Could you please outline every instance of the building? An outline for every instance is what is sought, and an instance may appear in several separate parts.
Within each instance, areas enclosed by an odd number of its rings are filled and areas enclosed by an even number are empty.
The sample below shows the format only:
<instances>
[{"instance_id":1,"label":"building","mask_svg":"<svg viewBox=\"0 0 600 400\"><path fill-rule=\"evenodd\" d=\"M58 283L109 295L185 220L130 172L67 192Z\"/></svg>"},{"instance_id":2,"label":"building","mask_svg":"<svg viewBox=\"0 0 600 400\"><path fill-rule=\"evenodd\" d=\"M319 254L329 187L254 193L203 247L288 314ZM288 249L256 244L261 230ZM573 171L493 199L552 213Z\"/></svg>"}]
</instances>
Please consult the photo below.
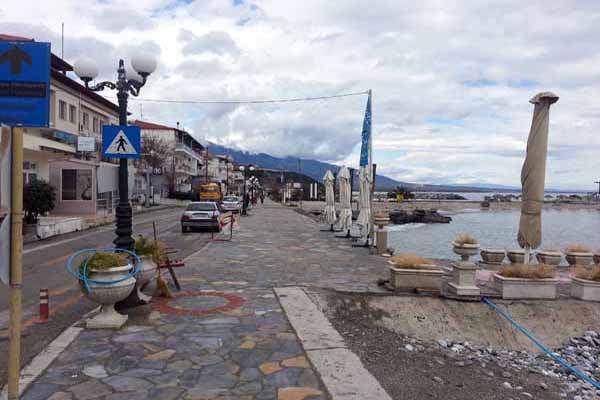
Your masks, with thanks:
<instances>
[{"instance_id":1,"label":"building","mask_svg":"<svg viewBox=\"0 0 600 400\"><path fill-rule=\"evenodd\" d=\"M101 209L111 211L118 196L117 168L115 164L102 162L100 154L102 125L111 124L118 124L118 106L84 86L68 75L74 69L69 63L52 53L51 58L50 111L48 128L24 128L23 144L24 148L23 176L25 184L36 179L40 179L50 182L56 190L56 206L52 214L95 214ZM95 152L78 152L78 137L90 136L95 138ZM34 41L29 38L0 34L0 41Z\"/></svg>"},{"instance_id":2,"label":"building","mask_svg":"<svg viewBox=\"0 0 600 400\"><path fill-rule=\"evenodd\" d=\"M147 147L143 143L151 138L161 140L167 145L170 151L163 157L159 157L161 166L153 165L151 183L154 193L164 197L173 192L191 192L193 179L202 175L206 157L206 148L186 131L177 127L171 127L145 121L135 120L131 124L141 127L142 152L147 151ZM145 159L146 154L142 154L142 158L138 164L138 172L135 179L135 191L142 194L146 194L147 186L145 171L150 166Z\"/></svg>"}]
</instances>

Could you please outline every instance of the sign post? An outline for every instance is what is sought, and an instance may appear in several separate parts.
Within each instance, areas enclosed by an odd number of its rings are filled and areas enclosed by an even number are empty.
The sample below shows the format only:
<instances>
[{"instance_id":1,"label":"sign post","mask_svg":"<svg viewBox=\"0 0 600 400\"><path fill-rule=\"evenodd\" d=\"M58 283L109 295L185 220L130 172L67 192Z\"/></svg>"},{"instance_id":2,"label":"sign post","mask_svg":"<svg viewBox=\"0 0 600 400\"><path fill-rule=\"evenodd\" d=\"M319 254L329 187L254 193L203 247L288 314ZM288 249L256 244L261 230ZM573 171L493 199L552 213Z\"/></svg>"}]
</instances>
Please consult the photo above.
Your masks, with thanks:
<instances>
[{"instance_id":1,"label":"sign post","mask_svg":"<svg viewBox=\"0 0 600 400\"><path fill-rule=\"evenodd\" d=\"M22 175L23 159L23 126L34 127L48 127L49 119L50 72L50 44L41 42L0 41L0 123L11 126L10 211L10 249L8 282L10 289L9 307L10 311L8 369L8 400L17 400L19 396L22 302L22 235L23 213L23 179ZM0 182L3 193L7 186L5 182ZM6 282L6 275L3 270L1 276L3 282ZM2 223L0 233L4 233L5 228ZM3 129L2 143L6 136ZM5 192L2 196L4 204ZM2 167L7 163L3 160ZM0 248L3 253L6 249Z\"/></svg>"}]
</instances>

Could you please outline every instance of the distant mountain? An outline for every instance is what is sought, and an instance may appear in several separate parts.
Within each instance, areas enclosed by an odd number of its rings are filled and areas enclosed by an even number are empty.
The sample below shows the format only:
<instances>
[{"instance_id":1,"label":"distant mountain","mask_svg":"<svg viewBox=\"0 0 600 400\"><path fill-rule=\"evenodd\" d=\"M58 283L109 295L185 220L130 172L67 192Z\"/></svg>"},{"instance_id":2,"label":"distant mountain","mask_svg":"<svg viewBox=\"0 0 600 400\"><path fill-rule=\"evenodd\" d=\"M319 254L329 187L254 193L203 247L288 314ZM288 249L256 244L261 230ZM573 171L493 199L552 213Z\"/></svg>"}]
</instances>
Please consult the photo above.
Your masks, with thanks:
<instances>
[{"instance_id":1,"label":"distant mountain","mask_svg":"<svg viewBox=\"0 0 600 400\"><path fill-rule=\"evenodd\" d=\"M211 153L222 155L228 155L234 158L235 162L239 164L252 164L257 165L263 168L297 172L301 172L320 182L328 169L336 174L340 167L336 165L315 160L305 159L301 159L294 157L276 157L263 153L251 153L233 149L213 143L209 143L208 148ZM376 190L381 191L392 190L399 186L407 187L410 190L429 191L452 192L474 192L503 191L520 190L517 188L507 187L499 185L494 186L490 185L468 185L470 186L417 184L399 181L377 174L376 179ZM357 188L357 173L355 173L355 188Z\"/></svg>"}]
</instances>

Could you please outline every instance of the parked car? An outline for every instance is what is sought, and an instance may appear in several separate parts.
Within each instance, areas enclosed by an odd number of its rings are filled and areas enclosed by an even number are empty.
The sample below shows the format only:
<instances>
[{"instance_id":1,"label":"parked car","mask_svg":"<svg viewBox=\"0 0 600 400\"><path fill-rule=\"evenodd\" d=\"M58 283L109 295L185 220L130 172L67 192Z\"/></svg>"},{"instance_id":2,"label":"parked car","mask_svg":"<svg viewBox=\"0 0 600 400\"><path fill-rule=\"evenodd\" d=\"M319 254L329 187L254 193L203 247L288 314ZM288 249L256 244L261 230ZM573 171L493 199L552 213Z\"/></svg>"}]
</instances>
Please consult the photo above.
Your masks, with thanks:
<instances>
[{"instance_id":1,"label":"parked car","mask_svg":"<svg viewBox=\"0 0 600 400\"><path fill-rule=\"evenodd\" d=\"M219 222L219 217L221 213L221 210L219 206L216 202L193 202L188 205L181 218L181 229L183 233L195 228L207 228L218 232L221 228Z\"/></svg>"},{"instance_id":2,"label":"parked car","mask_svg":"<svg viewBox=\"0 0 600 400\"><path fill-rule=\"evenodd\" d=\"M239 213L241 211L242 205L241 200L239 197L235 196L225 196L222 201L221 204L221 208L225 211L230 211L235 213Z\"/></svg>"}]
</instances>

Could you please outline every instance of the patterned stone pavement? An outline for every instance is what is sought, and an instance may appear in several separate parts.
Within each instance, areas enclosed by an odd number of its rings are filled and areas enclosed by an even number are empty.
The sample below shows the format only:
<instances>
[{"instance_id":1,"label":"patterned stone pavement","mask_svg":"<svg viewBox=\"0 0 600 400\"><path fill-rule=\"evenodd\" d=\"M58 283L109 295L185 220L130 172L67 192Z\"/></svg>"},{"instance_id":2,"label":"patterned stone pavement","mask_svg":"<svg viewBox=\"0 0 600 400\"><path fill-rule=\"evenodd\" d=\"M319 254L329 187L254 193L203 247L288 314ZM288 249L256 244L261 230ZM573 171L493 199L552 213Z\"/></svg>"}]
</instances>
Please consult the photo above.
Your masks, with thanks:
<instances>
[{"instance_id":1,"label":"patterned stone pavement","mask_svg":"<svg viewBox=\"0 0 600 400\"><path fill-rule=\"evenodd\" d=\"M378 278L385 276L384 260L370 255L365 248L351 248L349 240L334 238L332 233L319 231L319 225L312 220L293 211L271 203L252 210L252 215L242 219L231 242L215 241L187 259L185 268L177 270L184 290L170 300L158 300L149 305L131 310L129 322L119 331L85 330L52 364L23 395L24 400L48 399L53 400L181 399L188 400L228 399L251 400L271 399L288 400L327 399L328 395L314 370L311 366L273 291L273 287L294 285L350 291L380 291L376 284Z\"/></svg>"}]
</instances>

